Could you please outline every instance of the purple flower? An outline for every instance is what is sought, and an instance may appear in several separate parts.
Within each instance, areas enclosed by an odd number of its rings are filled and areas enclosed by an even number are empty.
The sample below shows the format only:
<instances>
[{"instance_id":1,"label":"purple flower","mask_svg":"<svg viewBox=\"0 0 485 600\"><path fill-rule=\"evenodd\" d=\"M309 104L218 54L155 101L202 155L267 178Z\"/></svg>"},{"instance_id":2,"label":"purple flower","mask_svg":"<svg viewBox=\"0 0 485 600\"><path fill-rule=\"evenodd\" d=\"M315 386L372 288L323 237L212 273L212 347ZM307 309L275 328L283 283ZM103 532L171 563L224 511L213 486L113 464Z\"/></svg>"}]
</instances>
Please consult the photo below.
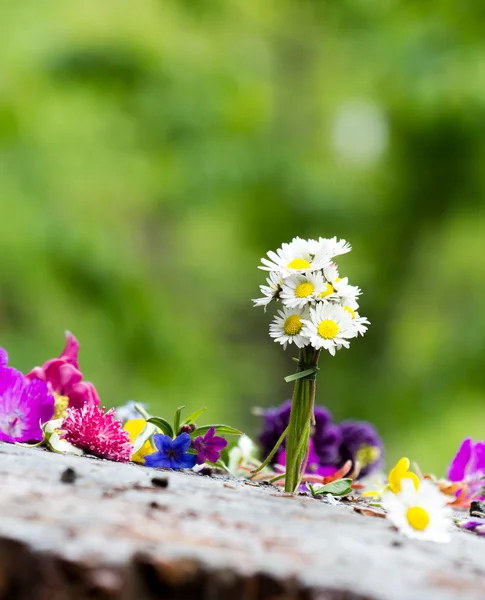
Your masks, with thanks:
<instances>
[{"instance_id":1,"label":"purple flower","mask_svg":"<svg viewBox=\"0 0 485 600\"><path fill-rule=\"evenodd\" d=\"M340 435L339 428L333 424L331 415L327 409L320 406L315 406L315 425L313 429L311 438L314 446L314 451L318 457L318 461L321 466L335 465L338 460L339 456ZM269 409L264 412L264 419L263 430L258 438L262 448L264 456L268 455L289 423L292 400L288 400L278 407ZM285 449L285 441L281 448Z\"/></svg>"},{"instance_id":2,"label":"purple flower","mask_svg":"<svg viewBox=\"0 0 485 600\"><path fill-rule=\"evenodd\" d=\"M470 497L480 495L483 483L481 480L485 475L485 442L481 441L473 442L471 438L465 438L461 444L456 455L453 459L449 468L448 477L451 482L466 482Z\"/></svg>"},{"instance_id":3,"label":"purple flower","mask_svg":"<svg viewBox=\"0 0 485 600\"><path fill-rule=\"evenodd\" d=\"M0 349L0 441L12 443L17 442L40 442L43 438L41 424L51 419L54 413L54 399L49 391L46 383L38 380L28 381L21 372L7 366L8 356L4 349Z\"/></svg>"},{"instance_id":4,"label":"purple flower","mask_svg":"<svg viewBox=\"0 0 485 600\"><path fill-rule=\"evenodd\" d=\"M221 451L226 447L228 443L224 438L215 435L215 427L211 427L204 436L199 436L194 439L192 443L193 448L197 451L197 457L196 461L198 465L207 462L215 463L219 460Z\"/></svg>"},{"instance_id":5,"label":"purple flower","mask_svg":"<svg viewBox=\"0 0 485 600\"><path fill-rule=\"evenodd\" d=\"M153 440L158 451L145 456L145 464L150 467L159 468L169 468L173 469L192 468L196 463L196 455L187 453L191 443L190 435L186 433L182 433L172 440L169 435L161 434L154 434Z\"/></svg>"},{"instance_id":6,"label":"purple flower","mask_svg":"<svg viewBox=\"0 0 485 600\"><path fill-rule=\"evenodd\" d=\"M360 467L359 477L363 477L369 474L381 466L383 455L383 442L372 425L368 422L352 421L348 420L341 423L339 427L341 438L339 450L339 468L344 465L346 461L351 460L354 466L358 463Z\"/></svg>"},{"instance_id":7,"label":"purple flower","mask_svg":"<svg viewBox=\"0 0 485 600\"><path fill-rule=\"evenodd\" d=\"M313 446L310 450L307 472L325 475L331 474L342 467L350 459L354 465L359 462L360 468L359 478L365 476L381 466L383 453L383 443L372 425L366 422L352 421L346 421L338 425L332 423L332 417L328 410L321 406L315 406L315 425L312 430L311 439ZM291 400L287 400L279 407L270 409L264 412L264 421L263 430L259 438L265 456L270 452L289 423L291 407ZM284 442L277 456L278 464L284 464L285 460L284 447Z\"/></svg>"}]
</instances>

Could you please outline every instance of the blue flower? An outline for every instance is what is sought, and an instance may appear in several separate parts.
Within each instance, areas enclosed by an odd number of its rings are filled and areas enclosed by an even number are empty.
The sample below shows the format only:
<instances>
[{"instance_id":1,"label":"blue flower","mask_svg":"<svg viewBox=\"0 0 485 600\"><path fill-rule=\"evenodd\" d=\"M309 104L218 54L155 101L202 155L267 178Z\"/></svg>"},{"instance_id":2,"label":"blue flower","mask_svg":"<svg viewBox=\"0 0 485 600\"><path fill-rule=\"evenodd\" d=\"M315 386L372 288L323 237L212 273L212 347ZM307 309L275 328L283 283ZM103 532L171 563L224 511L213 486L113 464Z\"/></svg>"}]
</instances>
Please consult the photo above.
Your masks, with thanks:
<instances>
[{"instance_id":1,"label":"blue flower","mask_svg":"<svg viewBox=\"0 0 485 600\"><path fill-rule=\"evenodd\" d=\"M192 468L196 463L197 455L186 453L191 444L191 439L189 433L182 433L172 440L169 435L159 434L154 434L153 439L154 443L159 451L145 456L145 464L150 467L159 468L169 468L173 469Z\"/></svg>"}]
</instances>

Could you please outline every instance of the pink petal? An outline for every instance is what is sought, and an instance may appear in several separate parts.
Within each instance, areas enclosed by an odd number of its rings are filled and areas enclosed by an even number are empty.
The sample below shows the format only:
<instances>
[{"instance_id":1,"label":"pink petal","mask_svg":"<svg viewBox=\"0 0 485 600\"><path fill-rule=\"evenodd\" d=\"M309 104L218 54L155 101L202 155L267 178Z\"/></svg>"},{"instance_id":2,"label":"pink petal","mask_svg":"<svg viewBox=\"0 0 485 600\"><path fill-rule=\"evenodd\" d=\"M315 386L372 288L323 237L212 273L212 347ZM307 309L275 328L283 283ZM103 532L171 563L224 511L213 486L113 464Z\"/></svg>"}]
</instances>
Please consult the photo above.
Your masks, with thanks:
<instances>
[{"instance_id":1,"label":"pink petal","mask_svg":"<svg viewBox=\"0 0 485 600\"><path fill-rule=\"evenodd\" d=\"M44 365L45 376L46 380L50 383L54 392L63 395L69 395L72 388L82 380L82 374L76 366L66 361L66 359L58 358L50 361Z\"/></svg>"},{"instance_id":2,"label":"pink petal","mask_svg":"<svg viewBox=\"0 0 485 600\"><path fill-rule=\"evenodd\" d=\"M99 406L100 402L100 399L93 384L88 382L80 382L72 388L69 394L69 408L81 408L84 406Z\"/></svg>"},{"instance_id":3,"label":"pink petal","mask_svg":"<svg viewBox=\"0 0 485 600\"><path fill-rule=\"evenodd\" d=\"M485 442L481 441L477 441L475 445L474 450L474 468L475 472L481 472L485 475Z\"/></svg>"},{"instance_id":4,"label":"pink petal","mask_svg":"<svg viewBox=\"0 0 485 600\"><path fill-rule=\"evenodd\" d=\"M68 331L65 332L66 338L66 344L64 349L59 358L64 359L71 363L79 370L78 361L78 354L80 345L78 341L72 333Z\"/></svg>"},{"instance_id":5,"label":"pink petal","mask_svg":"<svg viewBox=\"0 0 485 600\"><path fill-rule=\"evenodd\" d=\"M466 438L462 443L449 468L448 475L449 480L453 482L462 482L465 478L466 468L471 459L472 447L472 438Z\"/></svg>"}]
</instances>

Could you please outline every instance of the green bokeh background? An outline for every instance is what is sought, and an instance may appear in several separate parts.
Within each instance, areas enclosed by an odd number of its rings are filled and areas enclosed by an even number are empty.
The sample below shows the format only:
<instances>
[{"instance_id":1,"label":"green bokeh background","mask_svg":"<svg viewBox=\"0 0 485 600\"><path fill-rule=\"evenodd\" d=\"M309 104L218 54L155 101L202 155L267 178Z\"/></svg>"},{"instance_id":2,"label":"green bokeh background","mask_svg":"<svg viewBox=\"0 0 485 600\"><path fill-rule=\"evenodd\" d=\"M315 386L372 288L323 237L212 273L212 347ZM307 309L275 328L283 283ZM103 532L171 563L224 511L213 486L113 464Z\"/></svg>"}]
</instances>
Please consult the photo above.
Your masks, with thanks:
<instances>
[{"instance_id":1,"label":"green bokeh background","mask_svg":"<svg viewBox=\"0 0 485 600\"><path fill-rule=\"evenodd\" d=\"M405 454L441 475L463 436L485 437L485 312L485 71L484 4L482 0L441 0L431 3L412 0L102 0L24 0L2 3L0 13L0 343L9 349L12 364L26 370L61 352L64 329L71 329L81 341L81 367L108 407L132 398L151 404L152 411L168 415L181 403L193 410L207 404L211 421L226 421L254 435L259 425L250 408L277 404L292 393L282 377L293 371L292 350L285 352L266 335L271 315L250 305L265 277L257 268L261 255L293 237L339 236L351 241L354 251L339 260L341 272L364 289L361 312L373 322L368 335L334 357L324 356L318 387L318 402L328 404L336 419L361 418L373 421L386 441L389 462Z\"/></svg>"}]
</instances>

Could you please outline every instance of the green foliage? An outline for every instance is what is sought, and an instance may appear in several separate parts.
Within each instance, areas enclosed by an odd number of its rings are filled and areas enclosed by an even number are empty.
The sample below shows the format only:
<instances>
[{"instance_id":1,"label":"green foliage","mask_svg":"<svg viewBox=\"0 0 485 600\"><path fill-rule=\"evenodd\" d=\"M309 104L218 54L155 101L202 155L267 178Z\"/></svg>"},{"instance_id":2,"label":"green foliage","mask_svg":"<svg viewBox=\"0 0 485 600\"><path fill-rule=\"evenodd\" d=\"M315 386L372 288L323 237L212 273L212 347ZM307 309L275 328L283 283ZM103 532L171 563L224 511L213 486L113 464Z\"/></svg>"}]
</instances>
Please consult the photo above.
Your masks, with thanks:
<instances>
[{"instance_id":1,"label":"green foliage","mask_svg":"<svg viewBox=\"0 0 485 600\"><path fill-rule=\"evenodd\" d=\"M308 489L311 493L313 497L324 496L330 494L334 496L344 496L349 495L352 491L352 479L348 478L342 478L321 486L317 488L308 483L306 485Z\"/></svg>"},{"instance_id":2,"label":"green foliage","mask_svg":"<svg viewBox=\"0 0 485 600\"><path fill-rule=\"evenodd\" d=\"M0 193L0 343L9 349L12 363L25 371L62 351L64 329L71 329L81 340L81 365L88 379L94 381L106 406L117 405L131 398L149 403L151 414L170 414L182 403L208 407L215 418L254 434L258 422L250 417L251 407L277 404L292 394L282 377L293 371L291 350L284 353L267 335L270 314L250 307L264 276L256 267L262 254L295 237L344 236L355 250L340 260L341 272L363 288L362 311L373 322L368 335L334 357L322 357L316 401L329 406L337 419L352 417L373 420L385 437L390 463L404 453L418 460L422 468L442 471L464 435L484 436L485 220L483 55L485 6L481 0L463 2L271 0L174 0L102 1L25 0L0 6Z\"/></svg>"}]
</instances>

